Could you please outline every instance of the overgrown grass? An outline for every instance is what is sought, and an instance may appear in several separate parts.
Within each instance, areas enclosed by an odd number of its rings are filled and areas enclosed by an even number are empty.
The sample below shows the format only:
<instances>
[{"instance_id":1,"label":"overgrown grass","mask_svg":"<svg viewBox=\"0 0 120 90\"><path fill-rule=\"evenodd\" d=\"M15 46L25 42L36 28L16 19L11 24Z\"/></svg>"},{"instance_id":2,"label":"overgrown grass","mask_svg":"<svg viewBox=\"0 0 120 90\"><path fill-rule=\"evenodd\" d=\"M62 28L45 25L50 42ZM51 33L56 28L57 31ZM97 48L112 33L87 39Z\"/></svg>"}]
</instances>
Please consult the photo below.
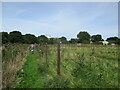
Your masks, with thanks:
<instances>
[{"instance_id":1,"label":"overgrown grass","mask_svg":"<svg viewBox=\"0 0 120 90\"><path fill-rule=\"evenodd\" d=\"M25 59L28 54L28 45L24 44L5 44L7 45L3 45L2 48L2 77L3 75L2 80L2 82L3 88L12 88L15 86L13 85L17 83L17 79L16 72L23 67L21 66L25 64L23 63L27 60Z\"/></svg>"},{"instance_id":2,"label":"overgrown grass","mask_svg":"<svg viewBox=\"0 0 120 90\"><path fill-rule=\"evenodd\" d=\"M69 46L61 45L61 71L60 75L57 75L57 50L56 46L53 46L49 45L48 48L48 62L46 62L45 47L38 46L36 49L35 53L33 54L30 53L27 59L27 61L24 67L23 68L23 72L21 81L18 86L20 88L117 88L118 86L118 54L117 56L118 51L116 46L110 47L104 46L106 47L98 46L81 46L83 47L77 46ZM42 50L43 53L43 55L41 55L42 53L40 53L38 49ZM113 53L114 51L114 55Z\"/></svg>"}]
</instances>

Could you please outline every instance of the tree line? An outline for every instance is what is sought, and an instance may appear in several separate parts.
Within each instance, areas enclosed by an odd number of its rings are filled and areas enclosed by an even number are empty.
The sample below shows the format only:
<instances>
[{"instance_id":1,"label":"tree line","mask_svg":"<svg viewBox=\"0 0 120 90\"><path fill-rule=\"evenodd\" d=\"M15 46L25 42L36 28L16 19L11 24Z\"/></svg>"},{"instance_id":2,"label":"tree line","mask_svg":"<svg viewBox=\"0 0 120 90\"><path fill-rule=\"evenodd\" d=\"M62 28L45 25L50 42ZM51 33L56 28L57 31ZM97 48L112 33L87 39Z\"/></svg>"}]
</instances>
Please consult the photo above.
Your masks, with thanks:
<instances>
[{"instance_id":1,"label":"tree line","mask_svg":"<svg viewBox=\"0 0 120 90\"><path fill-rule=\"evenodd\" d=\"M91 36L88 32L84 31L82 31L77 34L77 38L71 38L71 40L67 40L67 38L63 36L64 37L56 38L48 38L47 36L43 35L41 35L37 37L33 34L29 34L21 35L23 34L19 31L13 31L9 33L7 32L0 32L0 35L2 35L2 44L13 43L18 43L29 44L33 44L37 43L38 44L44 44L46 43L51 44L55 44L59 41L58 40L63 44L78 44L76 43L88 44L92 42L94 44L101 44L100 40L101 41L104 41L104 39L102 39L102 35L98 34L94 35ZM109 43L120 44L120 38L116 37L110 37L105 40L111 42Z\"/></svg>"}]
</instances>

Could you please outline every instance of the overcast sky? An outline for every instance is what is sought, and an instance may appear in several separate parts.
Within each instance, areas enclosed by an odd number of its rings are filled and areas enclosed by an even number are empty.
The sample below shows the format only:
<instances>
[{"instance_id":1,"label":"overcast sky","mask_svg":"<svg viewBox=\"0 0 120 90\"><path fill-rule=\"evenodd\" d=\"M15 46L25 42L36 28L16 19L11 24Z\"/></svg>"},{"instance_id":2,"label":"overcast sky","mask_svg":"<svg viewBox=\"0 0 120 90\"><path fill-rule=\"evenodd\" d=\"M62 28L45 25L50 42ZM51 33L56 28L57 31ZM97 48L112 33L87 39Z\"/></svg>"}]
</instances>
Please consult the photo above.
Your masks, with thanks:
<instances>
[{"instance_id":1,"label":"overcast sky","mask_svg":"<svg viewBox=\"0 0 120 90\"><path fill-rule=\"evenodd\" d=\"M101 34L105 40L108 37L114 36L118 36L118 3L116 2L74 2L76 3L70 2L25 2L3 2L3 8L2 6L3 14L3 27L2 31L6 31L9 32L14 30L18 30L22 32L22 34L24 34L29 33L34 34L37 36L44 34L45 35L50 35L53 37L59 37L64 36L68 38L66 39L75 38L80 31L86 31L92 35L97 34Z\"/></svg>"}]
</instances>

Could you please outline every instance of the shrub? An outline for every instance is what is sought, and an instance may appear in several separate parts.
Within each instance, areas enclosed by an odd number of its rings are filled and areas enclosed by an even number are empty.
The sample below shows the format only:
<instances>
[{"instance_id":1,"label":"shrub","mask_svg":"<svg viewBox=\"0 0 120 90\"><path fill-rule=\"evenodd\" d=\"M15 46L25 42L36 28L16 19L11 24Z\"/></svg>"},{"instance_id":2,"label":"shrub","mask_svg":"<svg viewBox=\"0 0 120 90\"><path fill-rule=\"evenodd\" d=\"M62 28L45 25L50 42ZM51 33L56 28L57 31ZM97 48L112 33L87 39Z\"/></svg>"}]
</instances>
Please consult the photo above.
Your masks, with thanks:
<instances>
[{"instance_id":1,"label":"shrub","mask_svg":"<svg viewBox=\"0 0 120 90\"><path fill-rule=\"evenodd\" d=\"M49 79L46 83L45 81L43 87L46 88L46 87L49 88L68 88L70 84L70 81L62 76L57 75L55 76L51 79Z\"/></svg>"}]
</instances>

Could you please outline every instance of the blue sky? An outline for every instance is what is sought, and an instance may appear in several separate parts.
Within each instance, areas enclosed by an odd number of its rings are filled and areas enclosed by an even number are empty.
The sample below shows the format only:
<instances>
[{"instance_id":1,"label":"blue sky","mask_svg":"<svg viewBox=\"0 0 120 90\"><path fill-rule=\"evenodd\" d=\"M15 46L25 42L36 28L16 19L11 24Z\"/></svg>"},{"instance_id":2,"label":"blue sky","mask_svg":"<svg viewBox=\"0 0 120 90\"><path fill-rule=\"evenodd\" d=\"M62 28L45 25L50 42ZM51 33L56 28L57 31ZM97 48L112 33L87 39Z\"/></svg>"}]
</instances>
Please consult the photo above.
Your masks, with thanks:
<instances>
[{"instance_id":1,"label":"blue sky","mask_svg":"<svg viewBox=\"0 0 120 90\"><path fill-rule=\"evenodd\" d=\"M2 16L3 22L3 26L2 30L5 31L9 32L14 30L18 30L20 31L24 34L29 33L34 34L37 36L44 34L45 35L50 35L53 37L59 37L64 36L68 38L66 39L75 38L80 31L86 31L92 35L99 34L101 34L105 40L108 37L114 36L118 36L118 3L116 2L3 2L2 12L3 18Z\"/></svg>"}]
</instances>

